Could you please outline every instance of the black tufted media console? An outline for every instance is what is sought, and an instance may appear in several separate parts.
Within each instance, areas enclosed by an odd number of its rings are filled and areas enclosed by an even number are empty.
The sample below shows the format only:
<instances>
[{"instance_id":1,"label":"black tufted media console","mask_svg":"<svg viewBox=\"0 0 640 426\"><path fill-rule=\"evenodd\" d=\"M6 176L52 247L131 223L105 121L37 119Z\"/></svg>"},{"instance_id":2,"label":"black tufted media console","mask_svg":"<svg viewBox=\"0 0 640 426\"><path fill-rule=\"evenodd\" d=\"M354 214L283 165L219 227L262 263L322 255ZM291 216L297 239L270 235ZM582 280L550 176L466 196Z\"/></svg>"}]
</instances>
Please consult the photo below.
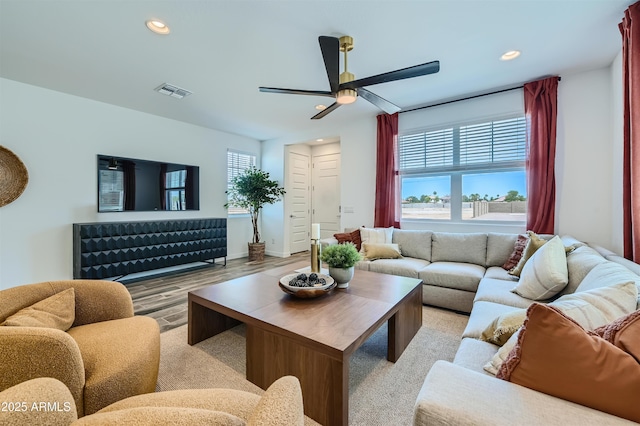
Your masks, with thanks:
<instances>
[{"instance_id":1,"label":"black tufted media console","mask_svg":"<svg viewBox=\"0 0 640 426\"><path fill-rule=\"evenodd\" d=\"M226 266L227 246L227 218L205 218L199 219L124 222L106 222L73 224L73 279L89 279L120 278L129 274L197 262L215 263L215 259L223 257Z\"/></svg>"}]
</instances>

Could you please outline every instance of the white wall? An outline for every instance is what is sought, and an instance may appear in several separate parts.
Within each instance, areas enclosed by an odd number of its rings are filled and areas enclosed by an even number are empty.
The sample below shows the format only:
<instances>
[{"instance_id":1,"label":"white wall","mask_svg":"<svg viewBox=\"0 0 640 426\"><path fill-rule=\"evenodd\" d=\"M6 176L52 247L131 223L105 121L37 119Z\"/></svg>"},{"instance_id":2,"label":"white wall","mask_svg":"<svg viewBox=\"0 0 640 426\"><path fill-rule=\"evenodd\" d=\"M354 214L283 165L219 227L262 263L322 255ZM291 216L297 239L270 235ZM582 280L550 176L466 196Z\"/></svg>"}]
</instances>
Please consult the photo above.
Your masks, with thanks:
<instances>
[{"instance_id":1,"label":"white wall","mask_svg":"<svg viewBox=\"0 0 640 426\"><path fill-rule=\"evenodd\" d=\"M613 245L613 211L615 202L612 197L614 153L612 113L612 96L611 67L600 69L573 75L563 76L558 88L558 115L556 169L556 233L569 234L581 240L596 243L610 249L616 249Z\"/></svg>"},{"instance_id":2,"label":"white wall","mask_svg":"<svg viewBox=\"0 0 640 426\"><path fill-rule=\"evenodd\" d=\"M563 75L559 85L556 166L557 192L556 233L570 234L579 239L598 244L621 253L621 228L618 210L621 211L621 184L619 166L621 162L620 133L621 113L618 106L622 86L617 75L620 71L620 59L616 58L612 66L573 75ZM342 227L372 226L375 196L376 138L376 120L374 116L342 128L331 127L328 122L323 127L277 139L263 142L263 167L272 172L282 174L284 145L300 143L330 134L336 135L341 140L342 163L341 204L355 207L354 214L342 214ZM403 222L402 227L408 229L427 229L464 232L519 232L525 229L521 226L505 226L466 224ZM399 128L425 127L435 118L427 117L429 110L400 114ZM270 223L284 225L269 227L268 235L277 235L288 232L281 207L270 212ZM453 122L461 116L451 108L434 109L430 112L441 122ZM481 102L469 101L464 109L469 116L481 117L487 115L486 105ZM521 96L515 90L507 96Z\"/></svg>"},{"instance_id":3,"label":"white wall","mask_svg":"<svg viewBox=\"0 0 640 426\"><path fill-rule=\"evenodd\" d=\"M15 152L27 166L30 179L25 192L14 202L0 209L0 288L47 280L72 278L72 224L86 222L156 220L181 218L226 217L225 203L226 175L226 149L231 147L260 155L260 143L253 139L225 133L28 85L0 78L0 143ZM200 210L191 212L141 212L97 213L96 156L102 154L196 165L200 167ZM248 217L228 220L228 257L246 256L246 244L251 238L251 227Z\"/></svg>"},{"instance_id":4,"label":"white wall","mask_svg":"<svg viewBox=\"0 0 640 426\"><path fill-rule=\"evenodd\" d=\"M376 120L374 116L342 127L337 127L328 120L324 120L320 123L313 123L313 128L306 132L291 134L281 138L262 142L262 167L270 173L272 177L276 177L282 182L284 170L284 154L286 146L312 141L318 138L334 138L340 140L341 163L341 205L353 207L353 213L343 213L341 217L342 227L373 226L373 215L375 191L376 126ZM266 242L274 238L283 245L274 248L274 251L288 252L288 242L285 246L283 235L289 236L288 220L285 220L284 203L264 207L263 223L268 220L270 227L265 227L264 234Z\"/></svg>"},{"instance_id":5,"label":"white wall","mask_svg":"<svg viewBox=\"0 0 640 426\"><path fill-rule=\"evenodd\" d=\"M623 94L622 71L622 52L620 52L611 65L611 89L612 97L611 108L612 138L612 177L611 186L609 190L611 194L609 200L612 206L611 219L611 245L610 249L622 255L624 246L623 241L623 168Z\"/></svg>"}]
</instances>

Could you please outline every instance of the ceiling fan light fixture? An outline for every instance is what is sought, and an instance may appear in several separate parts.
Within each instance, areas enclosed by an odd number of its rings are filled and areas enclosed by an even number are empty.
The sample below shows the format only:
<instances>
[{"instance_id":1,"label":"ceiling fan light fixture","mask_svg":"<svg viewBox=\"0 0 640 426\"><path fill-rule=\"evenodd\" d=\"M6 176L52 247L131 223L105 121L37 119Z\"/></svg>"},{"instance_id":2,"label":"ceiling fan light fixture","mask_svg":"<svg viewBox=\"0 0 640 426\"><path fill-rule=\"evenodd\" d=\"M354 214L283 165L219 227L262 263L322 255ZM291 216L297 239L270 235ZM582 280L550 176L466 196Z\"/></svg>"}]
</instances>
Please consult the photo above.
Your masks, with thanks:
<instances>
[{"instance_id":1,"label":"ceiling fan light fixture","mask_svg":"<svg viewBox=\"0 0 640 426\"><path fill-rule=\"evenodd\" d=\"M356 90L352 89L343 89L339 91L336 98L337 103L342 105L346 104L350 104L356 101L357 95L357 94Z\"/></svg>"},{"instance_id":2,"label":"ceiling fan light fixture","mask_svg":"<svg viewBox=\"0 0 640 426\"><path fill-rule=\"evenodd\" d=\"M512 50L504 53L500 58L503 61L507 61L512 60L520 56L521 52L517 50Z\"/></svg>"},{"instance_id":3,"label":"ceiling fan light fixture","mask_svg":"<svg viewBox=\"0 0 640 426\"><path fill-rule=\"evenodd\" d=\"M168 26L163 22L159 20L156 19L146 20L146 25L148 29L155 33L163 35L169 34L170 30Z\"/></svg>"}]
</instances>

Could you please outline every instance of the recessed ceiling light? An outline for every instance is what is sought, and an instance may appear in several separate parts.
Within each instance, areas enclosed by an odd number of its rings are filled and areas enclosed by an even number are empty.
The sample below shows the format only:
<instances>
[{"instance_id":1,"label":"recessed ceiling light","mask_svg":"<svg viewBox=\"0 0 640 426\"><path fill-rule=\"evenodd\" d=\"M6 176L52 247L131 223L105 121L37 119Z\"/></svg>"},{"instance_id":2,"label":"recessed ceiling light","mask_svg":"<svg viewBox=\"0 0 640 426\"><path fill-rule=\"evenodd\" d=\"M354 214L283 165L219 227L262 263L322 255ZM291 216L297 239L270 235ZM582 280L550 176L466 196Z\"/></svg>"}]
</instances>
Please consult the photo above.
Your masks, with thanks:
<instances>
[{"instance_id":1,"label":"recessed ceiling light","mask_svg":"<svg viewBox=\"0 0 640 426\"><path fill-rule=\"evenodd\" d=\"M154 32L155 33L165 35L170 33L170 29L169 28L165 23L161 21L156 19L151 19L153 20L147 20L146 23L147 28Z\"/></svg>"},{"instance_id":2,"label":"recessed ceiling light","mask_svg":"<svg viewBox=\"0 0 640 426\"><path fill-rule=\"evenodd\" d=\"M512 50L504 53L500 58L501 60L505 61L512 60L520 56L521 52L517 50Z\"/></svg>"},{"instance_id":3,"label":"recessed ceiling light","mask_svg":"<svg viewBox=\"0 0 640 426\"><path fill-rule=\"evenodd\" d=\"M316 105L315 108L316 110L320 110L321 111L326 109L327 107L327 106L320 104Z\"/></svg>"},{"instance_id":4,"label":"recessed ceiling light","mask_svg":"<svg viewBox=\"0 0 640 426\"><path fill-rule=\"evenodd\" d=\"M324 140L321 138L316 139L317 142L321 142Z\"/></svg>"}]
</instances>

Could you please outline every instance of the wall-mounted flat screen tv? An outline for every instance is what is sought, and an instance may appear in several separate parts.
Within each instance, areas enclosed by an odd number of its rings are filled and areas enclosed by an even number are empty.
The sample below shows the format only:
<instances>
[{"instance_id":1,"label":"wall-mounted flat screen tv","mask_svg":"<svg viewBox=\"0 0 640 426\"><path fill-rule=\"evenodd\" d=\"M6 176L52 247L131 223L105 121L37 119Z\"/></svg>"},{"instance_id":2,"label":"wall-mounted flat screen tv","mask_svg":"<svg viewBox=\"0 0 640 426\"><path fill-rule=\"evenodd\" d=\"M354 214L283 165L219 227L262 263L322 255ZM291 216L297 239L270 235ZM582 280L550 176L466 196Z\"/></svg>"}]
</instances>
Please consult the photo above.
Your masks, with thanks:
<instances>
[{"instance_id":1,"label":"wall-mounted flat screen tv","mask_svg":"<svg viewBox=\"0 0 640 426\"><path fill-rule=\"evenodd\" d=\"M127 158L105 155L98 155L98 212L144 211L172 211L199 210L199 167L187 165Z\"/></svg>"}]
</instances>

